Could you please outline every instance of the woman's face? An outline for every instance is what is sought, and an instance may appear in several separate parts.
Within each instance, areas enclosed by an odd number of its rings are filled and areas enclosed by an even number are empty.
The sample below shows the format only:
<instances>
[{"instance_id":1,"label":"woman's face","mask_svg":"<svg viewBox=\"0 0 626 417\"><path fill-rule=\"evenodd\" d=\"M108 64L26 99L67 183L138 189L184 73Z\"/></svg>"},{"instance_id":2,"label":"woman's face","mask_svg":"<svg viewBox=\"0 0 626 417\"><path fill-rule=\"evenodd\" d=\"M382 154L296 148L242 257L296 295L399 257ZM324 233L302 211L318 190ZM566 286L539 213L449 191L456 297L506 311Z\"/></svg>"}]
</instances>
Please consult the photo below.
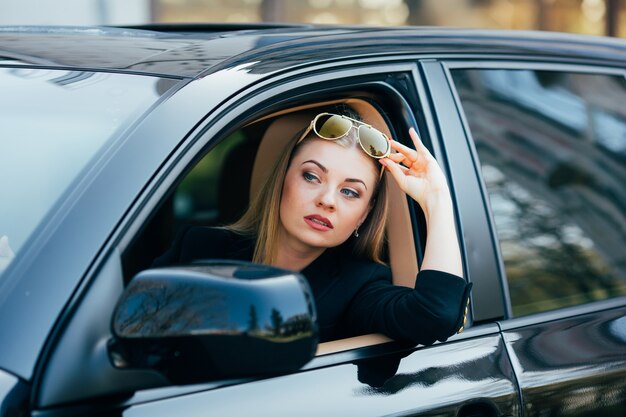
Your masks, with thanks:
<instances>
[{"instance_id":1,"label":"woman's face","mask_svg":"<svg viewBox=\"0 0 626 417\"><path fill-rule=\"evenodd\" d=\"M348 239L354 231L365 219L369 211L371 198L378 178L378 172L374 163L359 147L346 148L331 141L313 139L304 144L294 156L285 176L280 207L281 233L287 244L293 245L302 250L309 248L327 248L339 245Z\"/></svg>"}]
</instances>

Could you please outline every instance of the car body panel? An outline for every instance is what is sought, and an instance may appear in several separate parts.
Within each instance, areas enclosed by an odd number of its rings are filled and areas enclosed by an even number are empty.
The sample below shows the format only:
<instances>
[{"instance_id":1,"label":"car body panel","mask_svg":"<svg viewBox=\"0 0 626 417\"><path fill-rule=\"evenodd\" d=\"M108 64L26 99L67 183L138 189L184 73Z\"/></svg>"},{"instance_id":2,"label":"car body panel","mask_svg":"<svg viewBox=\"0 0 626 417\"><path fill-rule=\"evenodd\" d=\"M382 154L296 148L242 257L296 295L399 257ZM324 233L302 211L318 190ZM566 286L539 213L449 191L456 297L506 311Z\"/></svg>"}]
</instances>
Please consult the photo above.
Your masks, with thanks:
<instances>
[{"instance_id":1,"label":"car body panel","mask_svg":"<svg viewBox=\"0 0 626 417\"><path fill-rule=\"evenodd\" d=\"M622 415L626 407L626 364L624 360L626 349L626 306L552 321L516 327L515 320L507 324L504 334L523 396L525 416L551 415L568 416L607 416Z\"/></svg>"},{"instance_id":2,"label":"car body panel","mask_svg":"<svg viewBox=\"0 0 626 417\"><path fill-rule=\"evenodd\" d=\"M219 415L233 415L256 414L261 406L263 415L283 416L304 415L359 415L370 416L393 415L423 415L456 416L463 405L480 403L487 407L494 407L502 414L519 415L517 392L507 355L496 328L492 328L495 334L441 345L421 348L411 353L401 353L304 371L296 374L256 381L204 392L199 392L152 403L138 404L124 410L123 416L176 415L200 416L210 412Z\"/></svg>"},{"instance_id":3,"label":"car body panel","mask_svg":"<svg viewBox=\"0 0 626 417\"><path fill-rule=\"evenodd\" d=\"M195 77L250 63L250 72L267 73L303 65L348 58L414 54L438 56L450 55L509 55L529 59L533 55L557 58L600 59L618 65L626 62L626 49L622 43L605 38L569 34L508 31L419 28L329 27L324 29L311 27L252 30L233 33L208 26L206 32L198 31L184 35L145 30L99 27L90 28L62 27L0 27L0 56L4 65L48 67L66 67L130 72L166 76Z\"/></svg>"}]
</instances>

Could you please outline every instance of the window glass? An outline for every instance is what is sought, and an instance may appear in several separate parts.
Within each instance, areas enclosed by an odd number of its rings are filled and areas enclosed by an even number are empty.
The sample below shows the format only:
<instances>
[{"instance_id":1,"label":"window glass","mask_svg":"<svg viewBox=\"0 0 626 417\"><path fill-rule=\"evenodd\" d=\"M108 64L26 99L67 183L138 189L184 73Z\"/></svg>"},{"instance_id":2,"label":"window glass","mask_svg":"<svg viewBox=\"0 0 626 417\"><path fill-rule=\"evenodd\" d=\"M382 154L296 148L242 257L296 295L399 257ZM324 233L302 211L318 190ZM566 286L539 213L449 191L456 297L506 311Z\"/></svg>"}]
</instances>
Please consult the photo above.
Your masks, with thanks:
<instances>
[{"instance_id":1,"label":"window glass","mask_svg":"<svg viewBox=\"0 0 626 417\"><path fill-rule=\"evenodd\" d=\"M104 145L135 120L174 82L170 80L135 75L63 70L50 70L15 68L0 68L0 273L19 252L36 227L70 184L80 179L80 174Z\"/></svg>"},{"instance_id":2,"label":"window glass","mask_svg":"<svg viewBox=\"0 0 626 417\"><path fill-rule=\"evenodd\" d=\"M506 272L514 315L518 316L620 296L626 295L626 105L626 84L623 76L524 70L475 70L454 70L452 74L475 144L490 200Z\"/></svg>"},{"instance_id":3,"label":"window glass","mask_svg":"<svg viewBox=\"0 0 626 417\"><path fill-rule=\"evenodd\" d=\"M248 191L246 172L250 170L250 157L245 158L242 154L250 155L249 148L245 146L247 135L241 130L231 135L219 144L200 160L178 186L174 195L174 210L175 220L180 223L211 225L224 223L232 209L237 214L248 205ZM224 208L229 202L233 202L230 210Z\"/></svg>"},{"instance_id":4,"label":"window glass","mask_svg":"<svg viewBox=\"0 0 626 417\"><path fill-rule=\"evenodd\" d=\"M222 225L229 224L239 219L249 204L250 182L258 145L268 125L268 120L248 125L234 132L215 145L191 170L184 178L175 190L173 202L173 211L176 226L193 224L206 225Z\"/></svg>"}]
</instances>

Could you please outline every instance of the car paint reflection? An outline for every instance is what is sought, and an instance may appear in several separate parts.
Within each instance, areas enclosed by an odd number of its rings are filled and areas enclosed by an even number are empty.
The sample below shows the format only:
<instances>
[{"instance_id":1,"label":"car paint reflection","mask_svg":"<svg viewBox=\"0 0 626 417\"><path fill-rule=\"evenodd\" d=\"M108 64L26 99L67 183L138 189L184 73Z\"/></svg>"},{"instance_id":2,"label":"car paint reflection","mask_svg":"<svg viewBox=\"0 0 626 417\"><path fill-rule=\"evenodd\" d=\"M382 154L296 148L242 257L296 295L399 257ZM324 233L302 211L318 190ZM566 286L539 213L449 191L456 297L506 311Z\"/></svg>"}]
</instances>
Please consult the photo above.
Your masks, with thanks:
<instances>
[{"instance_id":1,"label":"car paint reflection","mask_svg":"<svg viewBox=\"0 0 626 417\"><path fill-rule=\"evenodd\" d=\"M155 413L194 416L205 415L207 409L216 415L257 414L254 404L263 404L263 415L292 416L296 404L300 415L323 415L332 409L334 415L346 415L375 416L402 413L424 413L420 415L456 416L461 405L479 399L503 414L519 415L519 404L511 366L506 355L501 337L496 334L474 339L468 339L422 348L415 351L393 354L370 360L360 360L328 367L314 368L295 374L186 395L152 403L131 406L124 411L124 416L149 416ZM288 394L283 401L265 401L281 392ZM242 399L250 406L246 412Z\"/></svg>"},{"instance_id":2,"label":"car paint reflection","mask_svg":"<svg viewBox=\"0 0 626 417\"><path fill-rule=\"evenodd\" d=\"M510 374L511 370L508 359L500 344L486 344L483 339L478 339L459 344L452 344L438 347L438 350L426 349L420 353L419 363L411 358L400 365L397 372L386 380L381 386L376 386L360 378L361 382L368 383L369 387L361 387L355 391L355 395L361 396L376 395L393 395L413 387L418 387L427 390L429 398L438 397L442 401L455 398L457 392L462 391L464 397L467 392L472 392L477 397L497 397L510 386L510 381L493 376ZM362 362L359 366L359 376L363 371L362 367L380 363L385 357ZM450 367L450 358L454 358L456 366Z\"/></svg>"},{"instance_id":3,"label":"car paint reflection","mask_svg":"<svg viewBox=\"0 0 626 417\"><path fill-rule=\"evenodd\" d=\"M547 415L570 416L596 416L600 409L608 415L623 415L626 410L626 365L623 360L626 347L625 308L621 308L558 321L529 326L510 332L505 332L505 340L512 348L511 359L523 393L526 415L538 415L549 411Z\"/></svg>"},{"instance_id":4,"label":"car paint reflection","mask_svg":"<svg viewBox=\"0 0 626 417\"><path fill-rule=\"evenodd\" d=\"M26 384L14 376L0 369L0 416L4 417L21 416L25 415L28 405L30 390Z\"/></svg>"}]
</instances>

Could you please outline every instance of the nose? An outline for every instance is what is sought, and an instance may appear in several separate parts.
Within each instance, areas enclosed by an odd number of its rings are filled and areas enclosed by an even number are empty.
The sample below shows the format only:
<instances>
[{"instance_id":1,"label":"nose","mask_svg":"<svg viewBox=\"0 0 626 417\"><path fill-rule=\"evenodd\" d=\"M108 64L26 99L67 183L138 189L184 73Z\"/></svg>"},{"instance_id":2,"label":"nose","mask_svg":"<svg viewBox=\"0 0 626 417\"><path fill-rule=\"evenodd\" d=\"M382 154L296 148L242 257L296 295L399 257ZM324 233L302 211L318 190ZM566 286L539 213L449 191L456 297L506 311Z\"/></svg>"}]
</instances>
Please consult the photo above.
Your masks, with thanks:
<instances>
[{"instance_id":1,"label":"nose","mask_svg":"<svg viewBox=\"0 0 626 417\"><path fill-rule=\"evenodd\" d=\"M335 211L335 197L333 191L328 188L320 192L318 196L316 205L327 210L331 211Z\"/></svg>"}]
</instances>

